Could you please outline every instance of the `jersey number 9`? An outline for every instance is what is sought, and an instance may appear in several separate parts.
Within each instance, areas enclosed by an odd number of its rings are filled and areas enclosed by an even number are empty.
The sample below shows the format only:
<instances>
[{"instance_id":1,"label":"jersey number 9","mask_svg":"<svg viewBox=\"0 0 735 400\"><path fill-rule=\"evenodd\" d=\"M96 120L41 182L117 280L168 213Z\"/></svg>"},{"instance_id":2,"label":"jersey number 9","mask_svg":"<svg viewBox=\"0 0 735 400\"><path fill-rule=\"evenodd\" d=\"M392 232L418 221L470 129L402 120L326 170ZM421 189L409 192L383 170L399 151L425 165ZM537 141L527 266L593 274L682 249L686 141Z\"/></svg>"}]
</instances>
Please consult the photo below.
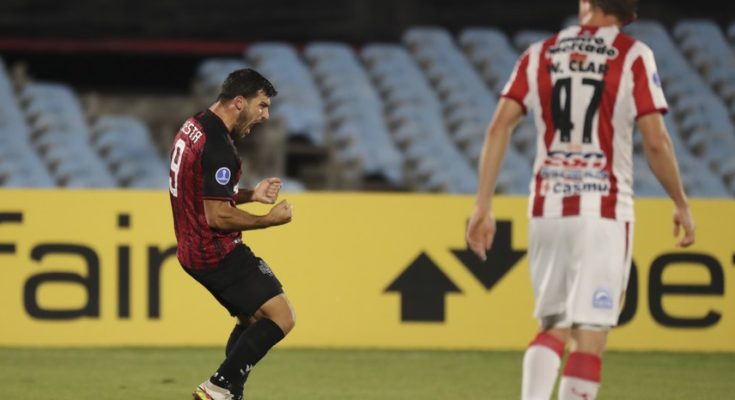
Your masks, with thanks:
<instances>
[{"instance_id":1,"label":"jersey number 9","mask_svg":"<svg viewBox=\"0 0 735 400\"><path fill-rule=\"evenodd\" d=\"M174 197L178 197L178 178L181 161L183 152L185 148L186 143L183 139L179 139L175 144L171 160L169 179L169 191Z\"/></svg>"}]
</instances>

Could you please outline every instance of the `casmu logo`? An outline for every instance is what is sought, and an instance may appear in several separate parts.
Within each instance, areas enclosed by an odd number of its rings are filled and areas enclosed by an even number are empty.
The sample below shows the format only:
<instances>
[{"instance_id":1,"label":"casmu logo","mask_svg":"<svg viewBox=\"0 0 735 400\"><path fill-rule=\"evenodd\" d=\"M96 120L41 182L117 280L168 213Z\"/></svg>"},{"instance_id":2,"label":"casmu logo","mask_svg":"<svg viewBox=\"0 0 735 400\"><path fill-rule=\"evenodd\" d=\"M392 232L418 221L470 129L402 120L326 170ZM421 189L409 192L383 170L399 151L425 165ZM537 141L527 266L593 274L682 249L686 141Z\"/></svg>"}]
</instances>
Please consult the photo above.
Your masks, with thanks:
<instances>
[{"instance_id":1,"label":"casmu logo","mask_svg":"<svg viewBox=\"0 0 735 400\"><path fill-rule=\"evenodd\" d=\"M596 193L605 194L609 193L610 186L606 183L590 182L562 183L560 182L554 184L552 189L554 193L566 196L580 195L586 193Z\"/></svg>"}]
</instances>

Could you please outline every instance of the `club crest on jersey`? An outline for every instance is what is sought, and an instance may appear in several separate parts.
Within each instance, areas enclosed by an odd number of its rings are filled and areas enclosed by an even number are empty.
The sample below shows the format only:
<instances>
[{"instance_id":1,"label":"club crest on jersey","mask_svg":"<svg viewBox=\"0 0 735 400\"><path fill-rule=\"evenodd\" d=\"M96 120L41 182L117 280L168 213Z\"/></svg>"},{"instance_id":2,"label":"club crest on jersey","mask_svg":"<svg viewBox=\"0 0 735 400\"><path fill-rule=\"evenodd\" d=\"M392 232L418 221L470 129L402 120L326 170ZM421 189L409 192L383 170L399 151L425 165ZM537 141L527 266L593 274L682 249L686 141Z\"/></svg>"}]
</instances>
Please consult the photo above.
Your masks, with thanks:
<instances>
[{"instance_id":1,"label":"club crest on jersey","mask_svg":"<svg viewBox=\"0 0 735 400\"><path fill-rule=\"evenodd\" d=\"M226 167L221 167L216 171L215 178L217 182L221 185L225 185L229 183L231 176L231 171Z\"/></svg>"},{"instance_id":2,"label":"club crest on jersey","mask_svg":"<svg viewBox=\"0 0 735 400\"><path fill-rule=\"evenodd\" d=\"M654 71L651 77L652 82L658 87L660 87L662 86L660 77L658 73Z\"/></svg>"},{"instance_id":3,"label":"club crest on jersey","mask_svg":"<svg viewBox=\"0 0 735 400\"><path fill-rule=\"evenodd\" d=\"M611 294L608 289L602 288L598 288L593 295L593 307L599 309L613 309L613 302Z\"/></svg>"},{"instance_id":4,"label":"club crest on jersey","mask_svg":"<svg viewBox=\"0 0 735 400\"><path fill-rule=\"evenodd\" d=\"M273 273L271 269L266 262L261 259L259 259L258 267L262 274L270 276L273 276Z\"/></svg>"}]
</instances>

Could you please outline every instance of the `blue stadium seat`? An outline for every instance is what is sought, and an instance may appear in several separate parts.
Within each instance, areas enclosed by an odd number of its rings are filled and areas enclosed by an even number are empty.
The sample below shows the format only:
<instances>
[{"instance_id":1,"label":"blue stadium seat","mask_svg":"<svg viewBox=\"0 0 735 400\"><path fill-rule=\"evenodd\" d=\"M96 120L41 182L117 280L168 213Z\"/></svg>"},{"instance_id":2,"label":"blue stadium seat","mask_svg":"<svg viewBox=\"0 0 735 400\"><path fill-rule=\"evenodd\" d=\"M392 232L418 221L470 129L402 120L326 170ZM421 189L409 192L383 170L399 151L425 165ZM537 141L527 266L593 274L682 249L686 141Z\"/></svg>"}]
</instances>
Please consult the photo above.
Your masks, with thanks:
<instances>
[{"instance_id":1,"label":"blue stadium seat","mask_svg":"<svg viewBox=\"0 0 735 400\"><path fill-rule=\"evenodd\" d=\"M274 83L279 93L278 102L274 102L272 117L284 120L288 137L299 137L307 140L318 147L325 144L326 121L322 99L309 71L295 50L290 44L278 42L259 42L249 47L245 53L245 58L261 73Z\"/></svg>"}]
</instances>

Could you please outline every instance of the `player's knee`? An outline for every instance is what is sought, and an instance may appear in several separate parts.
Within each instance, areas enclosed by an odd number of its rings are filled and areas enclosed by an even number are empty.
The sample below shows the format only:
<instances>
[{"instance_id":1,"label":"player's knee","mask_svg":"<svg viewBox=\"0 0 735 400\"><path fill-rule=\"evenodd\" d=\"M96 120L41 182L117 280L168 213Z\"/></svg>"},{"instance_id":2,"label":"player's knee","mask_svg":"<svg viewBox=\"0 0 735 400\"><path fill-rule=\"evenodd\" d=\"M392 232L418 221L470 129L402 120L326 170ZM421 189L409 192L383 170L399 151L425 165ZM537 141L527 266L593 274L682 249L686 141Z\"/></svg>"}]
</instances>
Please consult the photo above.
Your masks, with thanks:
<instances>
[{"instance_id":1,"label":"player's knee","mask_svg":"<svg viewBox=\"0 0 735 400\"><path fill-rule=\"evenodd\" d=\"M289 333L295 326L295 314L293 308L284 295L280 295L273 298L267 302L260 308L259 313L256 313L256 317L260 314L263 318L267 318L271 320L279 326L285 335Z\"/></svg>"},{"instance_id":2,"label":"player's knee","mask_svg":"<svg viewBox=\"0 0 735 400\"><path fill-rule=\"evenodd\" d=\"M263 317L272 320L275 324L279 326L285 335L286 335L294 328L295 324L295 313L291 307L280 307L274 311L272 309L270 313L266 313Z\"/></svg>"},{"instance_id":3,"label":"player's knee","mask_svg":"<svg viewBox=\"0 0 735 400\"><path fill-rule=\"evenodd\" d=\"M237 316L237 324L242 326L246 328L252 324L258 319L260 319L254 316L244 315L246 314L242 314Z\"/></svg>"},{"instance_id":4,"label":"player's knee","mask_svg":"<svg viewBox=\"0 0 735 400\"><path fill-rule=\"evenodd\" d=\"M289 309L287 313L282 317L280 322L275 322L280 326L286 336L294 327L296 323L296 319L295 314L292 309Z\"/></svg>"},{"instance_id":5,"label":"player's knee","mask_svg":"<svg viewBox=\"0 0 735 400\"><path fill-rule=\"evenodd\" d=\"M580 326L572 330L573 350L576 351L585 353L594 354L601 357L605 350L607 339L607 327L585 326Z\"/></svg>"},{"instance_id":6,"label":"player's knee","mask_svg":"<svg viewBox=\"0 0 735 400\"><path fill-rule=\"evenodd\" d=\"M571 337L571 328L561 327L549 327L551 328L541 330L549 335L566 344L570 341Z\"/></svg>"}]
</instances>

